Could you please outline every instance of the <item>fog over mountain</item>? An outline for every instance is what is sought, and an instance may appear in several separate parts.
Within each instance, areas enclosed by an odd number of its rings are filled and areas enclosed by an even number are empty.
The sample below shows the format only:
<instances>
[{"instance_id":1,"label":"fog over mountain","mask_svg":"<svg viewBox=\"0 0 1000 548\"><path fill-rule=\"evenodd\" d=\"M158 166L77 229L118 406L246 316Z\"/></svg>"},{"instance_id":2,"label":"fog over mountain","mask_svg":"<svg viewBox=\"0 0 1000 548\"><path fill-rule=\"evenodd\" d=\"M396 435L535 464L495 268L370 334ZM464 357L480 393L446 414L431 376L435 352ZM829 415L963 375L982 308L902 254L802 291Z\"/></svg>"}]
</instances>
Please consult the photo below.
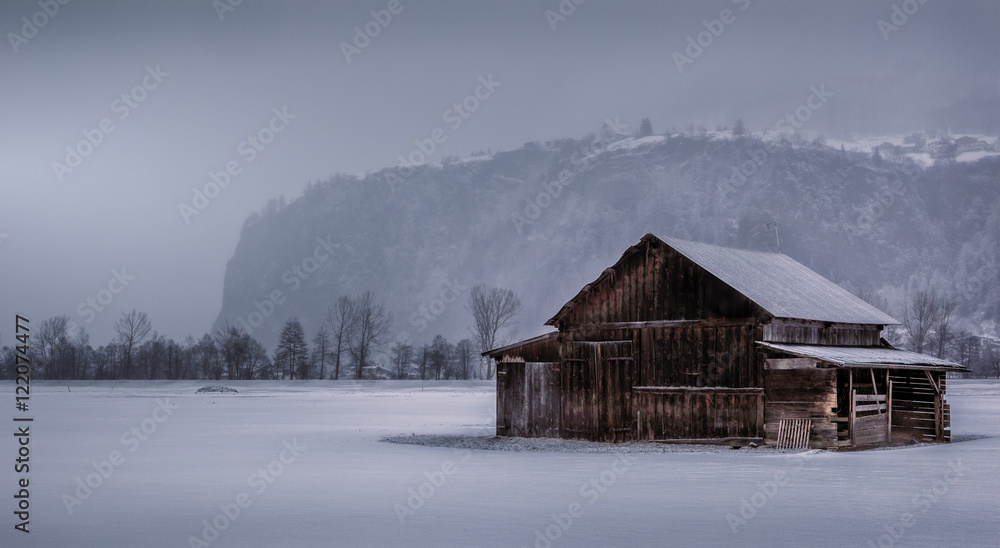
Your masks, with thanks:
<instances>
[{"instance_id":1,"label":"fog over mountain","mask_svg":"<svg viewBox=\"0 0 1000 548\"><path fill-rule=\"evenodd\" d=\"M219 2L7 2L0 7L5 85L0 87L6 131L0 134L0 312L42 319L64 314L91 334L96 346L112 339L114 321L133 308L147 312L156 332L179 341L248 315L277 288L287 297L255 333L270 351L275 323L299 315L311 335L329 300L371 288L394 312L396 334L464 336L468 319L459 301L479 281L514 289L525 302L519 334L531 335L551 313L647 232L767 250L775 243L769 222L779 222L781 250L847 287L874 286L895 303L921 283L957 295L967 327L990 331L997 316L997 159L982 149L949 163L923 148L873 163L871 147L921 131L927 143L972 135L986 147L995 146L1000 120L999 4L996 2L857 1L832 3L748 0L701 2L353 2ZM572 178L544 208L536 199L566 169ZM745 182L733 173L747 160L759 167ZM635 140L644 117L651 120L653 137ZM731 138L738 119L752 136ZM0 327L0 345L11 343L11 328ZM595 137L604 144L580 158Z\"/></svg>"},{"instance_id":2,"label":"fog over mountain","mask_svg":"<svg viewBox=\"0 0 1000 548\"><path fill-rule=\"evenodd\" d=\"M469 317L462 304L471 286L481 282L514 289L525 303L521 335L531 335L585 284L596 278L646 232L759 250L783 252L850 289L877 288L899 318L905 294L928 288L959 300L961 316L981 327L999 319L1000 153L977 161L922 168L907 159L874 161L868 153L844 151L826 144L767 139L758 134L736 138L726 133L643 137L606 136L606 132L583 139L531 143L514 150L417 168L406 178L393 182L402 169L386 169L362 178L343 176L308 186L303 197L283 206L275 202L246 220L236 252L228 264L222 310L215 327L228 322L241 325L269 347L287 318L301 317L308 332L314 332L325 318L326 308L340 296L372 290L390 307L396 318L394 334L404 341L428 342L438 332L455 341L468 334ZM778 222L778 238L768 224Z\"/></svg>"}]
</instances>

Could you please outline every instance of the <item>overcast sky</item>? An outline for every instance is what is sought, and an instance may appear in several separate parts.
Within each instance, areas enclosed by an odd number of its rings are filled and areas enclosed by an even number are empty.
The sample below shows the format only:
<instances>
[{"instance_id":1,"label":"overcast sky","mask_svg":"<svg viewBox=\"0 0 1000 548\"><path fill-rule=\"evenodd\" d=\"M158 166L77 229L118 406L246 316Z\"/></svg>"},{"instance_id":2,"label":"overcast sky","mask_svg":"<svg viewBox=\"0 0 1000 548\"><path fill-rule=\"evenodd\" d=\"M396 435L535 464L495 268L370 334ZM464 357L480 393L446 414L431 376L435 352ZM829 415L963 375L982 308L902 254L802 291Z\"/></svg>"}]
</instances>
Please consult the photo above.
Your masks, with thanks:
<instances>
[{"instance_id":1,"label":"overcast sky","mask_svg":"<svg viewBox=\"0 0 1000 548\"><path fill-rule=\"evenodd\" d=\"M523 2L402 2L387 19L388 2L244 2L219 16L219 1L124 2L74 0L50 17L35 0L0 4L3 130L0 134L0 302L2 344L10 344L14 313L28 314L36 322L63 313L90 331L95 346L110 341L114 320L131 307L149 312L155 330L177 340L206 333L220 309L225 267L246 216L280 194L294 200L306 183L340 172L359 173L393 165L442 122L446 110L475 91L481 77L495 82L495 89L430 158L514 148L528 141L582 136L615 117L635 128L642 117L651 117L656 132L693 123L713 127L742 117L750 130L761 130L806 101L811 87L823 85L835 95L810 127L829 132L918 129L921 114L960 98L978 80L999 85L1000 3L994 1L898 2L895 23L892 1L826 2L735 0L688 2L585 2L562 19L558 0ZM241 172L188 223L178 210L232 161ZM676 62L707 24L719 35L679 69ZM375 35L345 58L344 49L365 26ZM263 137L250 160L248 135Z\"/></svg>"}]
</instances>

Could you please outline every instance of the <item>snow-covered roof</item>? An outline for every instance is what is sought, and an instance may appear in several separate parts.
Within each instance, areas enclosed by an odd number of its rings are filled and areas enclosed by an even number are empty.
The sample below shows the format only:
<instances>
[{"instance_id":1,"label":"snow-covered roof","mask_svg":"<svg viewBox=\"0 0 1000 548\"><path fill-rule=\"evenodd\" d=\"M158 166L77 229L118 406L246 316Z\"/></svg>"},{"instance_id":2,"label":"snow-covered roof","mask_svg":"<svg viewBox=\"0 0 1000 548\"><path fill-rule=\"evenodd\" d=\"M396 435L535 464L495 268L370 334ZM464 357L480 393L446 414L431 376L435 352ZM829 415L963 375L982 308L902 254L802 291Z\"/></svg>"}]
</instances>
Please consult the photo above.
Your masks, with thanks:
<instances>
[{"instance_id":1,"label":"snow-covered roof","mask_svg":"<svg viewBox=\"0 0 1000 548\"><path fill-rule=\"evenodd\" d=\"M789 354L817 359L844 367L904 367L908 369L919 368L934 370L952 370L967 371L960 365L952 362L921 354L887 347L853 347L786 344L759 342L756 343L767 348Z\"/></svg>"},{"instance_id":2,"label":"snow-covered roof","mask_svg":"<svg viewBox=\"0 0 1000 548\"><path fill-rule=\"evenodd\" d=\"M639 243L626 251L619 263L640 249L642 243L654 239L661 241L749 299L776 318L782 318L841 323L880 325L895 325L900 322L786 255L775 253L744 250L667 237L661 238L648 233ZM605 271L596 281L586 287L546 323L551 326L580 299L586 294L589 287L602 281L609 271Z\"/></svg>"},{"instance_id":3,"label":"snow-covered roof","mask_svg":"<svg viewBox=\"0 0 1000 548\"><path fill-rule=\"evenodd\" d=\"M730 286L776 317L841 323L894 325L900 322L793 259L783 254L736 249L667 237L662 241Z\"/></svg>"}]
</instances>

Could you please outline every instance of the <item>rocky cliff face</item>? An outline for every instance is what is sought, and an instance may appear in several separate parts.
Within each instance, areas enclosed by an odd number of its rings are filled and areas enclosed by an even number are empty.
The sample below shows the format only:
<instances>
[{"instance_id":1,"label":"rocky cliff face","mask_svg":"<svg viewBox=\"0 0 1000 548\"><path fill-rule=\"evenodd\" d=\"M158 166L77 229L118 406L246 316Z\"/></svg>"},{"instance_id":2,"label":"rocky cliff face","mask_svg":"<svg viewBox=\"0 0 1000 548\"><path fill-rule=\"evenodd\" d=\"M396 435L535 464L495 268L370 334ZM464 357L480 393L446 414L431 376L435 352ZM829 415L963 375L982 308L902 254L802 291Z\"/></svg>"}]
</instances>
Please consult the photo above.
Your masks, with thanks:
<instances>
[{"instance_id":1,"label":"rocky cliff face","mask_svg":"<svg viewBox=\"0 0 1000 548\"><path fill-rule=\"evenodd\" d=\"M481 282L513 289L524 301L519 337L542 332L542 323L646 232L761 250L776 250L775 231L766 225L777 221L782 251L849 289L874 285L896 306L908 290L925 286L954 293L969 324L986 325L1000 316L1000 158L922 169L912 164L874 163L869 156L821 146L745 138L654 136L641 139L591 139L533 143L516 150L422 167L385 170L362 178L343 176L308 186L301 197L280 208L274 203L248 218L226 272L223 305L215 327L229 321L245 327L270 350L285 319L299 316L310 338L337 297L373 290L395 315L395 336L422 344L439 333L454 341L468 335L469 317L463 308L468 289Z\"/></svg>"}]
</instances>

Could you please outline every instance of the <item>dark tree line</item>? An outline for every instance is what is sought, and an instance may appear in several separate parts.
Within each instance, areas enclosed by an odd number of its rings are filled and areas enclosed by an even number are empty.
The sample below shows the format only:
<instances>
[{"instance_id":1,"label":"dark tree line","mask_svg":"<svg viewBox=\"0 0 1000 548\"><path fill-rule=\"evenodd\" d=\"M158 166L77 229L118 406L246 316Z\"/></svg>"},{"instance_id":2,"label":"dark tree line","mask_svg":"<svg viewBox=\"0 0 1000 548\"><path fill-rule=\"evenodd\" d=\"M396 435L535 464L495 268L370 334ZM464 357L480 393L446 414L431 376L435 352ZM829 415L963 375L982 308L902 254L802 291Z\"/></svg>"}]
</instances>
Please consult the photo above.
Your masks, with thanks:
<instances>
[{"instance_id":1,"label":"dark tree line","mask_svg":"<svg viewBox=\"0 0 1000 548\"><path fill-rule=\"evenodd\" d=\"M956 328L957 302L946 295L930 290L920 290L907 295L902 305L899 317L902 325L887 327L884 337L894 345L903 347L918 353L926 354L958 363L970 369L971 375L975 377L1000 377L1000 345L993 344L967 330ZM886 313L890 311L889 301L870 286L858 292L858 297Z\"/></svg>"},{"instance_id":2,"label":"dark tree line","mask_svg":"<svg viewBox=\"0 0 1000 548\"><path fill-rule=\"evenodd\" d=\"M240 327L228 323L197 340L189 336L181 344L156 333L146 313L135 310L124 312L114 326L115 337L107 344L94 348L84 327L72 332L69 316L58 316L45 320L31 333L30 356L36 379L103 380L132 379L191 379L232 380L369 378L374 379L458 379L491 378L494 371L489 361L481 359L480 353L501 342L501 330L510 327L521 306L516 296L508 290L479 285L472 289L467 306L473 320L472 333L476 340L467 338L452 344L439 334L428 344L419 345L396 343L387 349L392 334L392 315L371 291L352 297L343 296L329 306L325 320L313 334L311 348L303 324L296 318L291 318L282 327L276 348L271 354L255 339ZM15 348L0 346L0 379L13 378L16 365ZM514 335L510 330L503 340Z\"/></svg>"}]
</instances>

